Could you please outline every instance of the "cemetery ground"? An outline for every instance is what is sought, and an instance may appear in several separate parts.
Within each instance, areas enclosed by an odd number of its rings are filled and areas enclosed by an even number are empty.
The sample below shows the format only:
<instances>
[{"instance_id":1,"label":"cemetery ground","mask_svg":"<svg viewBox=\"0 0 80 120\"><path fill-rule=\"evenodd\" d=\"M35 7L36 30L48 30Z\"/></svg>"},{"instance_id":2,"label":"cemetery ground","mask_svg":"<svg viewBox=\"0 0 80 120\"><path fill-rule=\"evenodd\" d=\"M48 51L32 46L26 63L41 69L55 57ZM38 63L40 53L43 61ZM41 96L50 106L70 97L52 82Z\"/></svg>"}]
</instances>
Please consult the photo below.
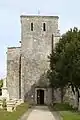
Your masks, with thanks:
<instances>
[{"instance_id":1,"label":"cemetery ground","mask_svg":"<svg viewBox=\"0 0 80 120\"><path fill-rule=\"evenodd\" d=\"M77 111L77 109L73 109L72 107L67 104L62 103L64 104L60 103L54 103L52 107L50 105L49 107L50 111L54 114L53 115L56 119L57 120L80 120L80 112ZM23 103L17 107L16 111L10 112L5 111L7 110L1 110L0 108L0 120L19 120L19 118L22 118L20 117L24 115L24 113L27 114L27 112L30 107L31 106L27 103Z\"/></svg>"},{"instance_id":2,"label":"cemetery ground","mask_svg":"<svg viewBox=\"0 0 80 120\"><path fill-rule=\"evenodd\" d=\"M29 106L27 103L23 103L17 107L16 111L10 112L5 111L7 110L1 110L0 108L0 120L17 120L28 110Z\"/></svg>"},{"instance_id":3,"label":"cemetery ground","mask_svg":"<svg viewBox=\"0 0 80 120\"><path fill-rule=\"evenodd\" d=\"M64 104L58 103L56 103L53 105L54 106L49 109L53 112L53 116L54 115L54 111L55 111L59 114L61 119L59 120L80 120L80 112L78 111L76 110L78 109L73 109L72 107L67 104L62 103Z\"/></svg>"}]
</instances>

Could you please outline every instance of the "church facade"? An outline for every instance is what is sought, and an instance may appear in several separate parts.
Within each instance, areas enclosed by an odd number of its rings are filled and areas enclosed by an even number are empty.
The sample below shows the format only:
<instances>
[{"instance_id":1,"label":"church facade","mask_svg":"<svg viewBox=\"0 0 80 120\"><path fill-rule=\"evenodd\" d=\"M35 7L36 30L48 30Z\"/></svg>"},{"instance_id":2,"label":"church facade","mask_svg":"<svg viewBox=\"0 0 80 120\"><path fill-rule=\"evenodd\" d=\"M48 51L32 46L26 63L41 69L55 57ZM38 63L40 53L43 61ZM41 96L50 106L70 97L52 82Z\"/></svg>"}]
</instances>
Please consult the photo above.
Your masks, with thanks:
<instances>
[{"instance_id":1,"label":"church facade","mask_svg":"<svg viewBox=\"0 0 80 120\"><path fill-rule=\"evenodd\" d=\"M52 37L52 33L54 36L53 46L55 46L55 43L58 42L60 35L58 28L58 16L31 16L23 15L20 17L21 21L21 40L20 42L21 46L19 47L9 47L7 51L7 87L9 94L9 98L12 99L22 99L22 100L31 102L35 104L50 104L52 101L52 90L49 85L49 82L46 76L46 71L47 71L49 67L48 56L51 52L51 47L52 41L51 43Z\"/></svg>"}]
</instances>

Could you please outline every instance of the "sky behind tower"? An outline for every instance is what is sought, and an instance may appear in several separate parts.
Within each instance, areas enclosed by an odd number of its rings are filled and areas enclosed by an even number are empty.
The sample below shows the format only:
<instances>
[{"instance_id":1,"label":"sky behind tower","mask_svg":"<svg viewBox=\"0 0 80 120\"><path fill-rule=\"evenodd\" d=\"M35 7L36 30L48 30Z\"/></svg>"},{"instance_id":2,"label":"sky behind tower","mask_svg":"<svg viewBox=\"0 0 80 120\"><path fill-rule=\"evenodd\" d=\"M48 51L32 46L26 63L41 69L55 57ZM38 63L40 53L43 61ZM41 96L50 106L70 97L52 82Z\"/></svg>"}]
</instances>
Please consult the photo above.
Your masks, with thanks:
<instances>
[{"instance_id":1,"label":"sky behind tower","mask_svg":"<svg viewBox=\"0 0 80 120\"><path fill-rule=\"evenodd\" d=\"M0 3L0 78L3 78L6 74L6 55L7 47L12 46L18 46L20 45L19 42L21 38L20 31L20 15L24 14L28 15L32 15L33 14L38 15L39 10L40 11L40 15L58 15L59 17L59 28L62 34L68 30L68 29L73 27L75 26L79 28L80 28L80 0L1 0Z\"/></svg>"}]
</instances>

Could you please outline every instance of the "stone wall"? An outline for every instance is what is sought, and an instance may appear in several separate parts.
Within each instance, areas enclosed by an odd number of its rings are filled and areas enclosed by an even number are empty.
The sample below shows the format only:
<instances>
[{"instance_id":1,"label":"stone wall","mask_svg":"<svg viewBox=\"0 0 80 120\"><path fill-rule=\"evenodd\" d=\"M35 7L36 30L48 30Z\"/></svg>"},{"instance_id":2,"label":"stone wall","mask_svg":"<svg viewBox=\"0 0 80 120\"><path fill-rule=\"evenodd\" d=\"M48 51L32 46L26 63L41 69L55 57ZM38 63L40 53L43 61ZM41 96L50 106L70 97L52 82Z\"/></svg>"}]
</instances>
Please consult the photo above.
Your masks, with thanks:
<instances>
[{"instance_id":1,"label":"stone wall","mask_svg":"<svg viewBox=\"0 0 80 120\"><path fill-rule=\"evenodd\" d=\"M49 106L52 102L52 88L47 88L47 103Z\"/></svg>"},{"instance_id":2,"label":"stone wall","mask_svg":"<svg viewBox=\"0 0 80 120\"><path fill-rule=\"evenodd\" d=\"M20 47L10 47L9 49L8 47L7 54L7 86L9 94L10 99L15 99L13 98L18 99L19 97L19 68L20 54Z\"/></svg>"},{"instance_id":3,"label":"stone wall","mask_svg":"<svg viewBox=\"0 0 80 120\"><path fill-rule=\"evenodd\" d=\"M54 33L54 45L57 41L58 42L60 36L58 28L58 16L21 16L21 48L19 47L14 47L8 48L7 55L7 85L9 93L10 99L15 99L13 98L20 99L31 100L31 96L33 95L33 102L35 102L35 85L40 79L40 78L49 67L48 57L47 57L51 52L52 33L53 35ZM33 23L33 31L31 31L31 23ZM46 31L43 30L43 25L45 22L45 27ZM49 90L48 93L49 94L51 90ZM50 99L49 100L50 102Z\"/></svg>"},{"instance_id":4,"label":"stone wall","mask_svg":"<svg viewBox=\"0 0 80 120\"><path fill-rule=\"evenodd\" d=\"M54 102L56 103L60 103L61 101L61 93L60 89L55 89L54 92Z\"/></svg>"},{"instance_id":5,"label":"stone wall","mask_svg":"<svg viewBox=\"0 0 80 120\"><path fill-rule=\"evenodd\" d=\"M55 44L57 40L58 41L60 34L59 36L58 27L58 17L56 16L21 16L21 47L22 60L21 65L22 66L21 69L22 72L21 79L23 82L21 83L25 83L22 86L22 99L25 94L28 98L28 93L30 97L34 92L35 92L33 88L34 84L39 80L41 75L48 69L49 65L48 59L47 57L51 52L51 41L52 35L53 33L55 37L56 36L54 40L55 40L54 42ZM46 27L46 31L43 31L43 23L45 23ZM31 31L31 23L33 23L33 31Z\"/></svg>"}]
</instances>

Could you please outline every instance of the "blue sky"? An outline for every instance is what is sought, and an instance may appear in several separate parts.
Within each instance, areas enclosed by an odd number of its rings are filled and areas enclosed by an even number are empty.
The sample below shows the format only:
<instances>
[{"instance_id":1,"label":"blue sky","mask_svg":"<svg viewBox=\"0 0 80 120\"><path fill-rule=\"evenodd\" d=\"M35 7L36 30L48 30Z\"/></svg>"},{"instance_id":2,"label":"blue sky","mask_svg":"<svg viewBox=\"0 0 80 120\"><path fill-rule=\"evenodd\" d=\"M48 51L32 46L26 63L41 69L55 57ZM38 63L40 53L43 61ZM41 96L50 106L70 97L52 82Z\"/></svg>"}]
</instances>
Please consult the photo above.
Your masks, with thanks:
<instances>
[{"instance_id":1,"label":"blue sky","mask_svg":"<svg viewBox=\"0 0 80 120\"><path fill-rule=\"evenodd\" d=\"M61 32L61 34L65 32L70 28L75 26L79 28L80 28L80 0L0 0L0 78L3 78L6 74L6 55L7 47L12 46L18 46L20 45L19 42L21 36L20 35L20 15L23 14L38 14L38 10L40 10L40 14L43 15L58 15L60 17L59 22L59 28Z\"/></svg>"}]
</instances>

